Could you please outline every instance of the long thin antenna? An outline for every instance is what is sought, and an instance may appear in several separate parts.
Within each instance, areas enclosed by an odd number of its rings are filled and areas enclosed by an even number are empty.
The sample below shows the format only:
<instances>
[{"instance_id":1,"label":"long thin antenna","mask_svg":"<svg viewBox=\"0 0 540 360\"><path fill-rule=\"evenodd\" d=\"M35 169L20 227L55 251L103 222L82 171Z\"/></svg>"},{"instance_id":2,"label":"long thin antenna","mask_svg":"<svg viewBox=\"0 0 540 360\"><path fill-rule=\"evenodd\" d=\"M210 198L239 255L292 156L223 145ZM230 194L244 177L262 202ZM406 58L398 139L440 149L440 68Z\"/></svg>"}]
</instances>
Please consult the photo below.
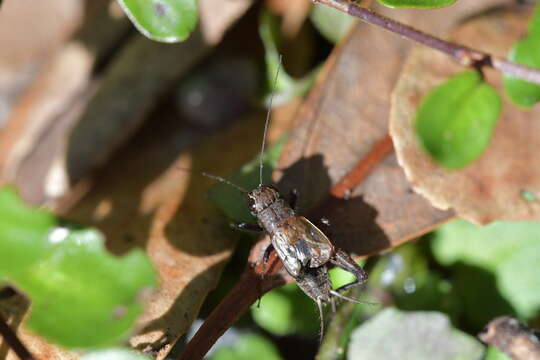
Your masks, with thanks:
<instances>
[{"instance_id":1,"label":"long thin antenna","mask_svg":"<svg viewBox=\"0 0 540 360\"><path fill-rule=\"evenodd\" d=\"M243 193L247 193L248 191L240 186L235 184L228 180L219 176L214 175L203 172L202 171L202 175L215 180L229 185L234 187Z\"/></svg>"},{"instance_id":2,"label":"long thin antenna","mask_svg":"<svg viewBox=\"0 0 540 360\"><path fill-rule=\"evenodd\" d=\"M278 67L276 72L272 90L270 96L269 107L266 118L261 149L260 158L260 170L259 168L260 181L259 186L261 186L263 182L263 156L265 148L266 138L269 124L270 114L272 108L272 104L277 84L278 77L282 63L282 55L280 55L279 60Z\"/></svg>"},{"instance_id":3,"label":"long thin antenna","mask_svg":"<svg viewBox=\"0 0 540 360\"><path fill-rule=\"evenodd\" d=\"M344 295L334 290L331 290L330 293L335 296L350 302L358 304L371 305L380 305L379 303L375 302L360 301L350 297Z\"/></svg>"},{"instance_id":4,"label":"long thin antenna","mask_svg":"<svg viewBox=\"0 0 540 360\"><path fill-rule=\"evenodd\" d=\"M235 184L228 180L219 176L214 175L203 172L199 173L204 176L212 179L229 185L235 188L241 192L243 193L247 193L248 191L242 187L236 184ZM178 166L174 167L178 170L184 171L189 173L193 173L195 172L191 169L185 168Z\"/></svg>"}]
</instances>

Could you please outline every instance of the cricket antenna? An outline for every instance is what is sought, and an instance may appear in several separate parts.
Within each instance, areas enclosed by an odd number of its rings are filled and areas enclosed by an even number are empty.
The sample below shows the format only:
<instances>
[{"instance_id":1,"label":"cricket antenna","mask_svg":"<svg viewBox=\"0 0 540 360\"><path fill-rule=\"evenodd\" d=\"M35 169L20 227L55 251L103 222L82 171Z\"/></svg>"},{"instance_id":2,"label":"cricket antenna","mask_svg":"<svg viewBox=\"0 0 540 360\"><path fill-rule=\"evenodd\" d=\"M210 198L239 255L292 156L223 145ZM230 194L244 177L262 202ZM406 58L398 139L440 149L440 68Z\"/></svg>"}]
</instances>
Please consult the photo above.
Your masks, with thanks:
<instances>
[{"instance_id":1,"label":"cricket antenna","mask_svg":"<svg viewBox=\"0 0 540 360\"><path fill-rule=\"evenodd\" d=\"M219 176L214 175L203 172L199 173L206 177L210 178L219 182L221 182L231 186L243 193L247 193L248 191L242 187L238 185L237 185L226 179ZM190 173L198 173L191 169L185 168L178 166L177 165L176 169Z\"/></svg>"},{"instance_id":2,"label":"cricket antenna","mask_svg":"<svg viewBox=\"0 0 540 360\"><path fill-rule=\"evenodd\" d=\"M355 299L344 295L334 290L331 290L330 293L335 296L350 302L358 304L371 305L378 305L380 304L376 302L372 302L360 301Z\"/></svg>"},{"instance_id":3,"label":"cricket antenna","mask_svg":"<svg viewBox=\"0 0 540 360\"><path fill-rule=\"evenodd\" d=\"M270 96L269 102L269 106L266 117L264 130L262 143L260 156L259 173L260 177L260 181L259 186L261 186L263 182L263 154L264 154L266 138L269 124L270 114L272 108L272 104L276 87L277 87L277 82L279 73L282 63L282 55L280 55L279 60L278 67L275 76L272 90Z\"/></svg>"},{"instance_id":4,"label":"cricket antenna","mask_svg":"<svg viewBox=\"0 0 540 360\"><path fill-rule=\"evenodd\" d=\"M235 188L241 192L243 193L247 193L248 191L242 187L233 183L230 181L226 179L219 176L214 175L203 172L202 171L202 175L212 179L229 185Z\"/></svg>"}]
</instances>

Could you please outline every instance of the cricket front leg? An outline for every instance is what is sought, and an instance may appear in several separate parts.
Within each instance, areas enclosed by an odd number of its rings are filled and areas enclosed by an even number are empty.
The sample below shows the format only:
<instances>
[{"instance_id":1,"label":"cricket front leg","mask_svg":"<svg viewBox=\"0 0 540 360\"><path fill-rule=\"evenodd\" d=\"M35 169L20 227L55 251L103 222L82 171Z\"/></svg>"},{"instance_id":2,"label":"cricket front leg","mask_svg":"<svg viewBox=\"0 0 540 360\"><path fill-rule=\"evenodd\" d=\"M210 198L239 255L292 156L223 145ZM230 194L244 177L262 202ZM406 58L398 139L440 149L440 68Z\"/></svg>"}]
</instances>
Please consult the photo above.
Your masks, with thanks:
<instances>
[{"instance_id":1,"label":"cricket front leg","mask_svg":"<svg viewBox=\"0 0 540 360\"><path fill-rule=\"evenodd\" d=\"M239 230L255 232L261 232L265 230L260 226L256 224L247 223L243 222L231 222L231 227L232 227Z\"/></svg>"},{"instance_id":2,"label":"cricket front leg","mask_svg":"<svg viewBox=\"0 0 540 360\"><path fill-rule=\"evenodd\" d=\"M351 273L356 277L356 281L350 283L342 286L336 290L339 293L349 289L353 287L358 286L364 284L367 280L367 274L360 265L359 265L345 252L337 248L336 254L329 260L332 264Z\"/></svg>"}]
</instances>

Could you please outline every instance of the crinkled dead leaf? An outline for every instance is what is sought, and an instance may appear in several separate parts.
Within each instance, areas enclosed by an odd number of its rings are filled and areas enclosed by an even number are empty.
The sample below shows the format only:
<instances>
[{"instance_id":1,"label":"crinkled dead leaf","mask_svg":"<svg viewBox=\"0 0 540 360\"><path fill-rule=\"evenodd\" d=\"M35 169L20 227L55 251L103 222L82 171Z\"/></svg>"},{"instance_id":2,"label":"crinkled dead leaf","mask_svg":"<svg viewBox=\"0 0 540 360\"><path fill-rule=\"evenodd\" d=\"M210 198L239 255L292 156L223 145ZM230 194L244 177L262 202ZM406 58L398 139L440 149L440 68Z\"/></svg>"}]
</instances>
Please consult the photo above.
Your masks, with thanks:
<instances>
[{"instance_id":1,"label":"crinkled dead leaf","mask_svg":"<svg viewBox=\"0 0 540 360\"><path fill-rule=\"evenodd\" d=\"M495 130L489 147L481 157L471 165L459 171L447 171L433 163L421 149L416 139L413 123L419 102L431 89L463 69L444 55L424 47L418 47L411 52L395 90L393 98L390 128L398 158L415 190L429 199L432 204L440 209L454 209L459 216L478 224L485 224L495 220L515 220L538 219L540 212L540 202L530 200L540 195L540 164L537 150L540 145L540 112L540 107L527 111L513 106L507 99L503 99L503 111ZM530 14L517 7L505 7L471 18L452 33L451 40L500 56L505 56L511 45L525 33ZM488 81L501 93L501 75L489 70L485 72ZM522 194L534 195L526 197Z\"/></svg>"},{"instance_id":2,"label":"crinkled dead leaf","mask_svg":"<svg viewBox=\"0 0 540 360\"><path fill-rule=\"evenodd\" d=\"M355 28L333 53L308 99L297 116L298 125L290 137L279 164L279 184L286 194L292 188L298 188L300 210L304 212L320 202L324 207L316 210L314 220L321 216L330 219L330 227L321 226L335 244L357 255L363 255L380 252L427 231L450 218L453 213L436 210L426 200L412 192L403 172L392 155L379 163L368 178L350 194L349 200L331 199L321 202L328 189L370 153L374 146L386 137L390 103L390 97L404 57L411 44L399 37L368 25L360 24ZM463 15L469 8L462 6L458 11L442 10L428 19L425 25L426 30L436 32L452 23L452 16ZM401 12L397 14L402 21L410 23L418 16L418 12Z\"/></svg>"}]
</instances>

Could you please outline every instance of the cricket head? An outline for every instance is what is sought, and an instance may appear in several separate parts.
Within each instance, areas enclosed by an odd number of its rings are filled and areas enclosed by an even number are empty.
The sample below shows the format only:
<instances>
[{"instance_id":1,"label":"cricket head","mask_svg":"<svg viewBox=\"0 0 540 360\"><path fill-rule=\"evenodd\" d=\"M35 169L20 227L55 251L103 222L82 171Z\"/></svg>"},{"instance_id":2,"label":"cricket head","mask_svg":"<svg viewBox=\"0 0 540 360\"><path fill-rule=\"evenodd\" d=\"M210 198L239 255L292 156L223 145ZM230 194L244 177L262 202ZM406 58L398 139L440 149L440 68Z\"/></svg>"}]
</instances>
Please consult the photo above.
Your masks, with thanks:
<instances>
[{"instance_id":1,"label":"cricket head","mask_svg":"<svg viewBox=\"0 0 540 360\"><path fill-rule=\"evenodd\" d=\"M256 217L260 212L264 210L281 198L281 196L278 190L272 186L268 185L261 185L246 194L245 199L247 205L250 212Z\"/></svg>"}]
</instances>

